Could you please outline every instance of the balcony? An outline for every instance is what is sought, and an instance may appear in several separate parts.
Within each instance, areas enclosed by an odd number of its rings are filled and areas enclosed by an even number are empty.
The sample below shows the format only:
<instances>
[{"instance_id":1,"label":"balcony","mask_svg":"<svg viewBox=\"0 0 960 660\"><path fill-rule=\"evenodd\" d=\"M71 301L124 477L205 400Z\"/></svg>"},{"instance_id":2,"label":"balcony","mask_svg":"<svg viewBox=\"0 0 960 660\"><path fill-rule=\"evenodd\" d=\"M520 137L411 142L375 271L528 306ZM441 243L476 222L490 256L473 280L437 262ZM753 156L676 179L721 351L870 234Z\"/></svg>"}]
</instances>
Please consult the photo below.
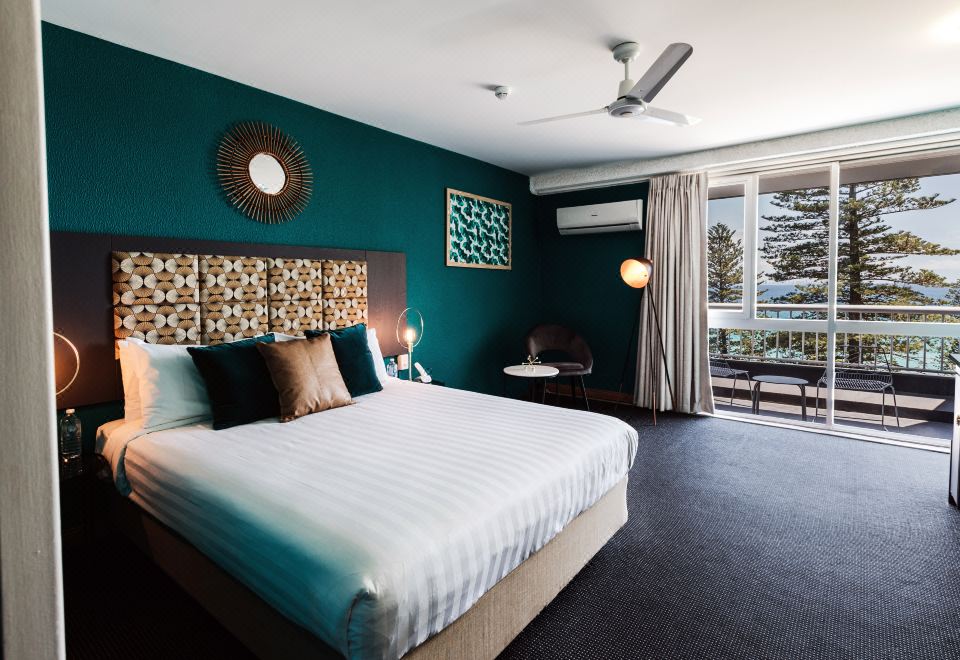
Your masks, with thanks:
<instances>
[{"instance_id":1,"label":"balcony","mask_svg":"<svg viewBox=\"0 0 960 660\"><path fill-rule=\"evenodd\" d=\"M865 332L836 332L836 367L889 376L896 399L896 410L890 390L886 393L837 388L835 395L835 429L864 434L886 431L907 434L917 441L945 446L952 435L954 380L949 354L957 350L960 307L837 306L837 317ZM817 384L826 371L827 335L822 329L827 313L826 306L759 303L752 329L736 328L737 320L710 323L710 358L725 360L731 368L746 371L751 378L759 375L784 376L806 380L807 421L825 424L826 391L822 387L817 398ZM801 395L797 385L762 384L759 416L785 422L802 421ZM731 402L732 377L715 376L712 381L717 411L753 416L749 385L741 374ZM713 304L710 310L728 310L738 306Z\"/></svg>"}]
</instances>

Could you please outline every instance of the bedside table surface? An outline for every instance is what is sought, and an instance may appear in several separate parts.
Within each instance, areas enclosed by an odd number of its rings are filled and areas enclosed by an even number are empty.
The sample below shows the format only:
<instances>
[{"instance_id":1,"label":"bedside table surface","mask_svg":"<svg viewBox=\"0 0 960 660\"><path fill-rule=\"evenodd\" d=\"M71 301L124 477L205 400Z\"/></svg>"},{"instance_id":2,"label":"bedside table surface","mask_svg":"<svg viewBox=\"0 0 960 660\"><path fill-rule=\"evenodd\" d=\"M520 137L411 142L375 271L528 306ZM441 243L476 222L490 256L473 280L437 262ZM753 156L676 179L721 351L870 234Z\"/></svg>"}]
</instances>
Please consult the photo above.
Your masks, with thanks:
<instances>
[{"instance_id":1,"label":"bedside table surface","mask_svg":"<svg viewBox=\"0 0 960 660\"><path fill-rule=\"evenodd\" d=\"M553 377L559 374L559 369L550 366L540 365L512 365L504 368L503 372L507 375L518 377L531 378L544 378Z\"/></svg>"}]
</instances>

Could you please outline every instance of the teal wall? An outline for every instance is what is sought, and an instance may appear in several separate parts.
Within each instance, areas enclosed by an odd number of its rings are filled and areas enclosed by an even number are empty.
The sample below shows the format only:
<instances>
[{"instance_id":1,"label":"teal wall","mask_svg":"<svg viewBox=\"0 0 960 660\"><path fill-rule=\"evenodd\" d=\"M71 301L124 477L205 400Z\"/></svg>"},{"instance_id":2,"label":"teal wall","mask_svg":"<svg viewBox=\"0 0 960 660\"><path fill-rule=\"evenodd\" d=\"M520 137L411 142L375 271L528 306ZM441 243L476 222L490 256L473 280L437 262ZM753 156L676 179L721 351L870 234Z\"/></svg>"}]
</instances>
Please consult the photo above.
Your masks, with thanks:
<instances>
[{"instance_id":1,"label":"teal wall","mask_svg":"<svg viewBox=\"0 0 960 660\"><path fill-rule=\"evenodd\" d=\"M587 381L587 387L615 391L619 385L625 357L640 298L638 292L626 286L619 277L619 267L624 259L643 255L645 232L560 236L556 228L556 209L597 203L642 199L646 208L648 184L642 183L537 197L542 283L541 315L545 322L555 322L577 329L590 346L595 358L594 374ZM632 390L633 370L628 367L624 391ZM632 356L636 347L630 346Z\"/></svg>"},{"instance_id":2,"label":"teal wall","mask_svg":"<svg viewBox=\"0 0 960 660\"><path fill-rule=\"evenodd\" d=\"M643 252L643 233L560 237L555 226L557 207L640 198L646 200L646 183L540 197L530 195L526 176L319 110L309 106L44 22L43 36L51 229L399 251L407 253L408 301L425 313L426 332L416 358L450 386L492 393L502 393L501 367L520 358L525 331L538 321L551 321L573 326L585 336L596 356L595 372L588 387L617 389L638 297L618 279L619 262ZM238 214L223 198L213 170L218 139L231 124L246 120L266 121L281 128L301 143L312 165L316 186L310 205L300 217L283 225L263 225ZM444 189L451 186L513 203L513 271L449 268L444 265ZM89 442L98 424L119 414L116 404L80 410Z\"/></svg>"},{"instance_id":3,"label":"teal wall","mask_svg":"<svg viewBox=\"0 0 960 660\"><path fill-rule=\"evenodd\" d=\"M520 338L539 316L539 251L536 241L536 203L529 191L527 177L474 159L393 134L294 101L47 23L43 24L43 40L51 230L115 233L398 251L407 254L408 302L423 312L427 329L416 356L436 377L455 387L495 393L501 392L501 365L516 360ZM232 123L258 119L278 126L301 144L310 162L315 178L314 196L303 215L283 225L262 225L238 213L223 199L214 171L217 140ZM444 188L449 186L513 203L513 271L446 268L444 261Z\"/></svg>"}]
</instances>

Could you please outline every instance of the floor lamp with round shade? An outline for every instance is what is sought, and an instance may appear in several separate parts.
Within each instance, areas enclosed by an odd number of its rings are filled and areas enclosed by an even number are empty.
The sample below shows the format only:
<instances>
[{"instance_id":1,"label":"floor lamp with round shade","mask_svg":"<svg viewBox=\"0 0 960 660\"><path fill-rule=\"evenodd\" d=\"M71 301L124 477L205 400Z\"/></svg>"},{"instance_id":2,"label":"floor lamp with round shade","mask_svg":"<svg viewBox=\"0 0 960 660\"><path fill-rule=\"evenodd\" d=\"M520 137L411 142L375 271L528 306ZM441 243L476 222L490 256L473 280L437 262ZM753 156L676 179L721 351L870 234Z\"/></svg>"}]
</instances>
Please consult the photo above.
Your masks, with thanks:
<instances>
[{"instance_id":1,"label":"floor lamp with round shade","mask_svg":"<svg viewBox=\"0 0 960 660\"><path fill-rule=\"evenodd\" d=\"M622 262L620 269L620 275L625 284L635 289L642 289L647 286L653 271L653 264L651 260L644 258L631 258ZM659 318L654 297L650 296L650 302L654 316L655 324L669 392L674 409L676 408L675 399L670 377L660 326ZM634 325L628 340L628 344L618 394L622 392L630 355L630 346L634 340L634 335L639 331L640 306L638 305ZM656 388L653 390L653 420L656 425Z\"/></svg>"}]
</instances>

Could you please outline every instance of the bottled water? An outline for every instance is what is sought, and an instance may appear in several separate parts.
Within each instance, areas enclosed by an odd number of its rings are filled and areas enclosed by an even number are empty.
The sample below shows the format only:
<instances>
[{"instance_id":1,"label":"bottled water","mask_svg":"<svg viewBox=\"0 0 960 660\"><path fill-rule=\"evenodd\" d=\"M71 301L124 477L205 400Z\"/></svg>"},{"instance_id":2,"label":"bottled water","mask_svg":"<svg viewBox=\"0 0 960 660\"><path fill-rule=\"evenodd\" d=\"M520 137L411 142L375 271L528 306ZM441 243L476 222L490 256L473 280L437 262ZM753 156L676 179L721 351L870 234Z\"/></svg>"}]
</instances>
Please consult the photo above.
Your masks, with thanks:
<instances>
[{"instance_id":1,"label":"bottled water","mask_svg":"<svg viewBox=\"0 0 960 660\"><path fill-rule=\"evenodd\" d=\"M81 423L74 409L67 409L66 413L59 423L59 438L60 472L61 478L68 478L78 475L82 470L82 464L81 453L82 449L81 440Z\"/></svg>"},{"instance_id":2,"label":"bottled water","mask_svg":"<svg viewBox=\"0 0 960 660\"><path fill-rule=\"evenodd\" d=\"M387 375L394 378L398 377L398 366L395 358L391 357L386 366Z\"/></svg>"}]
</instances>

